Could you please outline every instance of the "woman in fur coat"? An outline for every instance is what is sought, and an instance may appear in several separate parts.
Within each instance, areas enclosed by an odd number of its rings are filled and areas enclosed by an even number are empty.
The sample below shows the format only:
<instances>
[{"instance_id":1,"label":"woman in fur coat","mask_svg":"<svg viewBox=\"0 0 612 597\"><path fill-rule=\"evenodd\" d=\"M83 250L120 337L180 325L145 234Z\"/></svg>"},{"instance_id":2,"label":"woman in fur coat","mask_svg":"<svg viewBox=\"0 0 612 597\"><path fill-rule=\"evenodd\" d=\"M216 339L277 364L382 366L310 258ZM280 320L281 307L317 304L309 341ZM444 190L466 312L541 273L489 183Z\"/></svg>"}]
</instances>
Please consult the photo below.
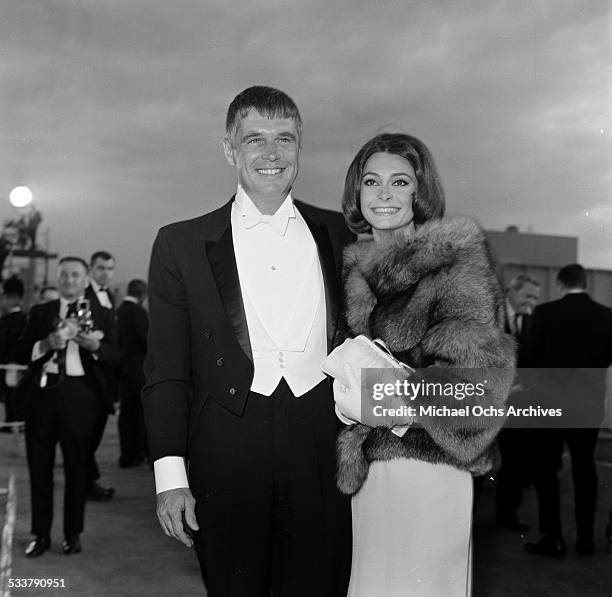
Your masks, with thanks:
<instances>
[{"instance_id":1,"label":"woman in fur coat","mask_svg":"<svg viewBox=\"0 0 612 597\"><path fill-rule=\"evenodd\" d=\"M347 338L360 335L383 340L393 356L414 369L408 380L466 389L466 382L480 388L470 396L456 392L442 396L392 396L386 403L411 405L415 411L394 421L364 424L358 374L345 364L348 385L334 381L334 394L340 419L351 424L341 432L338 442L338 487L353 498L353 563L349 597L465 597L471 590L470 538L472 501L472 474L488 470L488 449L504 420L499 416L468 416L453 410L459 408L502 407L512 384L514 363L514 340L503 332L503 296L493 270L484 234L474 221L465 217L444 217L445 199L433 158L423 143L409 135L385 133L373 138L359 150L347 173L342 206L349 227L356 233L372 233L345 249L343 272ZM420 409L428 405L451 408L443 417Z\"/></svg>"}]
</instances>

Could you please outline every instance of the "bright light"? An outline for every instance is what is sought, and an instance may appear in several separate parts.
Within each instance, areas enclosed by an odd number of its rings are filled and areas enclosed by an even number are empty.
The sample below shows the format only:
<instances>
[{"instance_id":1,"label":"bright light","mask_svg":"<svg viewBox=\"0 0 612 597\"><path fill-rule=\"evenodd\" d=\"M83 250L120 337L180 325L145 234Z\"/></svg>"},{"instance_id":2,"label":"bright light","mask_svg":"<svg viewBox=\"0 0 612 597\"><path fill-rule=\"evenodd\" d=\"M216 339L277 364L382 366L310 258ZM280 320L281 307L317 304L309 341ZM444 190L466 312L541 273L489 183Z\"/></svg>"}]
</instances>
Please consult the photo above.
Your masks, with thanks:
<instances>
[{"instance_id":1,"label":"bright light","mask_svg":"<svg viewBox=\"0 0 612 597\"><path fill-rule=\"evenodd\" d=\"M33 195L30 189L26 186L17 186L10 192L9 199L11 203L14 207L19 208L27 206L33 199Z\"/></svg>"}]
</instances>

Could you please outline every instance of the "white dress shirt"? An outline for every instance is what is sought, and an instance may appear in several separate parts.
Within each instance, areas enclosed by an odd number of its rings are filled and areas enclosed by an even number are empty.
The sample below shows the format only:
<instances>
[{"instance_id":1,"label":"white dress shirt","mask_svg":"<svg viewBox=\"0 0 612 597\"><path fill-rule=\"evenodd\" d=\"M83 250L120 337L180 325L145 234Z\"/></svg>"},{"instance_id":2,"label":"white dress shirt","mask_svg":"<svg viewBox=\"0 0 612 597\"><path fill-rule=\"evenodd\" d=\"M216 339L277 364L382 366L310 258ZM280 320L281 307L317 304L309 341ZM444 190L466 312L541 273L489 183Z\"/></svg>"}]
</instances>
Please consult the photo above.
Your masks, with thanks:
<instances>
[{"instance_id":1,"label":"white dress shirt","mask_svg":"<svg viewBox=\"0 0 612 597\"><path fill-rule=\"evenodd\" d=\"M110 300L109 293L108 289L103 290L101 286L94 280L90 278L90 285L92 289L96 295L100 304L103 308L110 309L114 308Z\"/></svg>"},{"instance_id":2,"label":"white dress shirt","mask_svg":"<svg viewBox=\"0 0 612 597\"><path fill-rule=\"evenodd\" d=\"M303 395L326 378L319 366L327 354L326 317L324 287L317 247L306 223L294 205L290 194L272 217L281 220L278 226L269 225L267 217L262 215L243 189L239 187L231 214L232 233L238 273L254 362L254 376L250 390L270 396L283 376L295 396Z\"/></svg>"},{"instance_id":3,"label":"white dress shirt","mask_svg":"<svg viewBox=\"0 0 612 597\"><path fill-rule=\"evenodd\" d=\"M518 314L513 307L510 301L506 298L506 309L508 322L510 330L513 336L517 337L519 333L520 334L522 326L522 314Z\"/></svg>"},{"instance_id":4,"label":"white dress shirt","mask_svg":"<svg viewBox=\"0 0 612 597\"><path fill-rule=\"evenodd\" d=\"M290 193L274 215L263 215L239 185L231 213L232 234L238 274L253 356L254 372L251 391L270 396L283 377L296 397L302 396L326 378L320 366L327 353L325 288L316 244L305 221L294 204ZM183 457L169 456L154 461L154 468L157 492L188 486Z\"/></svg>"}]
</instances>

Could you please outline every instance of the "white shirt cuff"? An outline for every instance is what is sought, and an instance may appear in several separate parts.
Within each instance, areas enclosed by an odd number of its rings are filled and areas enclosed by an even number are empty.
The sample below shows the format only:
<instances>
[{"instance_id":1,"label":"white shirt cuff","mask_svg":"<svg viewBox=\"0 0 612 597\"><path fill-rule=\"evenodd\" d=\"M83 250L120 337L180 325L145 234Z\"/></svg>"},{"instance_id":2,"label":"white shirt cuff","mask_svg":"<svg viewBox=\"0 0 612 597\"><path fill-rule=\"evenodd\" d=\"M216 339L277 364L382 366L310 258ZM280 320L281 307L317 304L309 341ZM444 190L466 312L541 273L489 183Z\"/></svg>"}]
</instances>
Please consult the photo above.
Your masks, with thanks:
<instances>
[{"instance_id":1,"label":"white shirt cuff","mask_svg":"<svg viewBox=\"0 0 612 597\"><path fill-rule=\"evenodd\" d=\"M184 488L189 488L184 460L184 457L174 456L167 456L154 461L154 474L157 494L171 489Z\"/></svg>"},{"instance_id":2,"label":"white shirt cuff","mask_svg":"<svg viewBox=\"0 0 612 597\"><path fill-rule=\"evenodd\" d=\"M40 347L42 341L40 340L36 342L35 343L33 347L31 357L31 361L33 362L37 360L46 354L46 353L42 351Z\"/></svg>"}]
</instances>

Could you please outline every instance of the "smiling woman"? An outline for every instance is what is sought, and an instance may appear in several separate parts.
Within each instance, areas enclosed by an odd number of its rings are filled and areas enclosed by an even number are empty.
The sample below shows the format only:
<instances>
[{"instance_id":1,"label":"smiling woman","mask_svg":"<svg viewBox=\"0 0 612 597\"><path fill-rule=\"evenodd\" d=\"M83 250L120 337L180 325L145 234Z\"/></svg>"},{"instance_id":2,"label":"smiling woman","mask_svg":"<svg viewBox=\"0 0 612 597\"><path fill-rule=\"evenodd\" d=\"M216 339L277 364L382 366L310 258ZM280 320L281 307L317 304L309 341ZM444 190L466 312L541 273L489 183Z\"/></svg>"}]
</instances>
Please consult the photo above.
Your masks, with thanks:
<instances>
[{"instance_id":1,"label":"smiling woman","mask_svg":"<svg viewBox=\"0 0 612 597\"><path fill-rule=\"evenodd\" d=\"M484 472L489 466L488 448L499 428L499 421L452 414L453 422L437 413L457 405L457 399L468 413L473 406L499 407L507 396L513 376L513 342L503 331L503 297L490 262L484 234L473 220L463 217L443 217L446 200L432 155L420 140L405 134L381 134L365 144L351 163L346 178L342 208L348 225L355 232L371 232L371 236L345 248L343 265L344 311L348 346L361 335L382 340L395 358L413 368L408 378L427 383L454 379L455 393L449 398L408 398L399 392L388 399L395 406L412 406L414 411L397 409L391 424L369 417L357 369L347 387L337 379L333 389L339 419L352 425L341 431L338 442L338 488L352 496L353 552L349 597L418 595L422 597L465 597L471 593L470 535L472 502L472 472ZM483 383L482 374L488 379L485 397L474 399L458 394L459 388L471 383ZM444 407L430 415L423 407ZM355 366L348 359L344 367Z\"/></svg>"},{"instance_id":2,"label":"smiling woman","mask_svg":"<svg viewBox=\"0 0 612 597\"><path fill-rule=\"evenodd\" d=\"M397 230L407 226L414 231L414 215L412 207L417 188L416 175L412 166L405 158L395 154L377 152L370 157L365 165L361 188L361 203L363 216L372 227L375 236L390 230Z\"/></svg>"},{"instance_id":3,"label":"smiling woman","mask_svg":"<svg viewBox=\"0 0 612 597\"><path fill-rule=\"evenodd\" d=\"M433 158L427 147L418 139L407 134L380 134L365 144L355 157L346 175L343 199L343 208L348 225L356 233L371 232L378 237L381 231L397 231L407 227L407 232L414 232L416 227L432 219L440 218L444 215L445 203L443 187Z\"/></svg>"}]
</instances>

